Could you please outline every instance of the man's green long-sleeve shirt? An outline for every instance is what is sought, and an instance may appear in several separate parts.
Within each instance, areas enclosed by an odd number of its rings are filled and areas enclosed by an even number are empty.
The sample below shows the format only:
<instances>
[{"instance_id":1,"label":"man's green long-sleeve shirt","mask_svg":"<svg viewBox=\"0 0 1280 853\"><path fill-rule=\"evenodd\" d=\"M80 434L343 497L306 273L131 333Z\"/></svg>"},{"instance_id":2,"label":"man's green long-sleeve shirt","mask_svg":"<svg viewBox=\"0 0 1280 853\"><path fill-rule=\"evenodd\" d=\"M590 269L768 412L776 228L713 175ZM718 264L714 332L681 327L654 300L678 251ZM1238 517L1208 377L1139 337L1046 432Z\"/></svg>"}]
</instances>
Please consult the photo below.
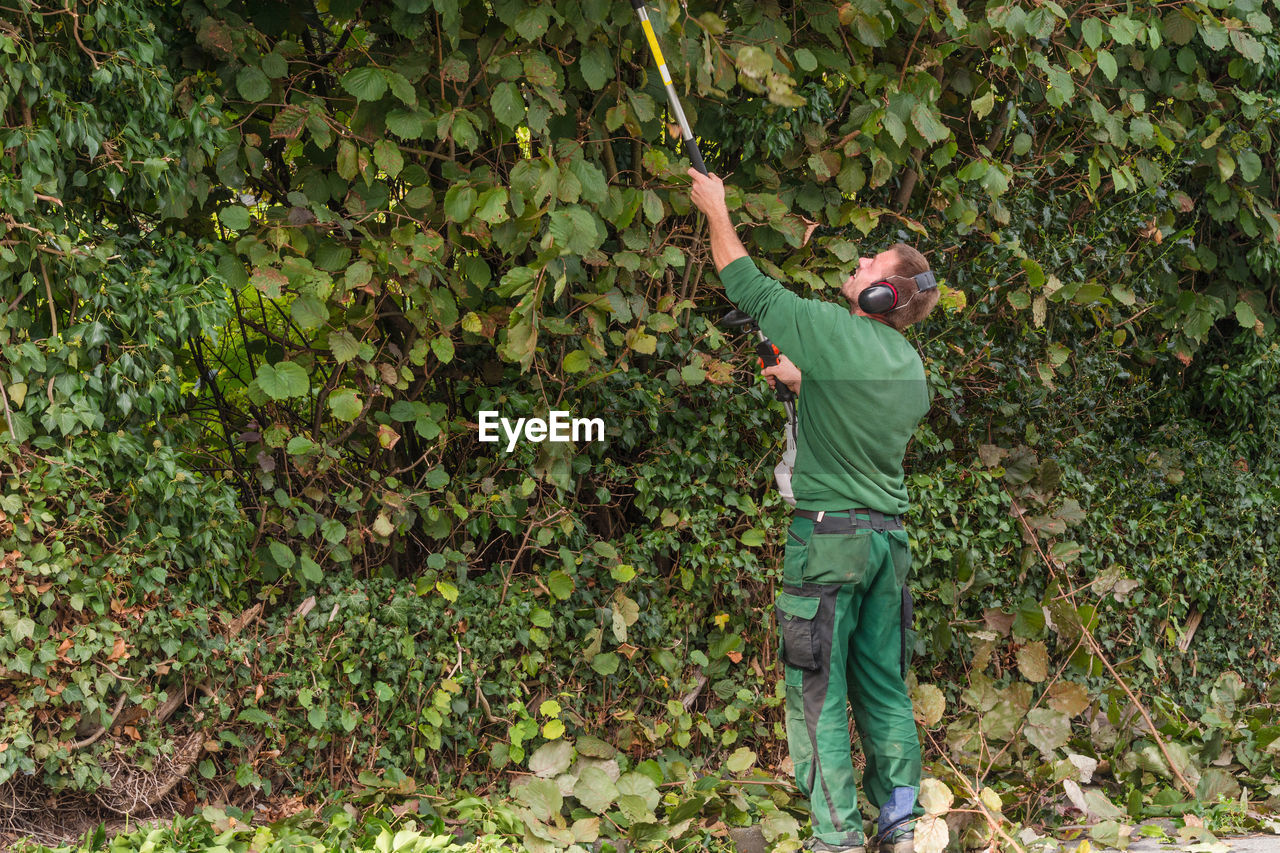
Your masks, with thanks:
<instances>
[{"instance_id":1,"label":"man's green long-sleeve shirt","mask_svg":"<svg viewBox=\"0 0 1280 853\"><path fill-rule=\"evenodd\" d=\"M902 462L908 441L930 405L921 358L900 332L878 321L851 313L849 308L817 299L801 298L758 270L751 258L742 257L727 265L720 274L730 301L757 320L762 331L802 371L802 388L798 403L799 424L797 461L791 482L798 508L817 511L865 507L896 516L909 509Z\"/></svg>"}]
</instances>

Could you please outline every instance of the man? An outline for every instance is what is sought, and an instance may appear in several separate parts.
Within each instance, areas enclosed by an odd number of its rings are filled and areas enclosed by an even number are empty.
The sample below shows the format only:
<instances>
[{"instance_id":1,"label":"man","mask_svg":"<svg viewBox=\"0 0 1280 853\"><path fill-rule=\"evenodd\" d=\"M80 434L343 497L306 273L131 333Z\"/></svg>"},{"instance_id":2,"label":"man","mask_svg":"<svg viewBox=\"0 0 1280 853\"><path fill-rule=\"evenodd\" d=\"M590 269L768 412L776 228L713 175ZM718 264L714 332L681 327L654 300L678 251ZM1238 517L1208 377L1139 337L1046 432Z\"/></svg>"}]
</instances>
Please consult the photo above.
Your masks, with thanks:
<instances>
[{"instance_id":1,"label":"man","mask_svg":"<svg viewBox=\"0 0 1280 853\"><path fill-rule=\"evenodd\" d=\"M923 255L902 243L860 262L841 289L849 308L819 299L802 299L757 270L735 232L726 207L722 180L691 170L691 200L709 219L712 256L730 301L755 318L762 330L790 359L765 372L800 391L798 451L792 485L797 507L786 544L783 590L776 603L785 673L788 743L798 787L808 799L814 832L805 847L818 851L865 852L849 734L850 706L866 760L862 781L869 801L879 809L877 853L912 853L911 821L922 813L916 802L921 777L920 746L904 678L908 653L905 626L911 600L904 590L911 559L900 517L908 508L902 463L908 441L930 405L922 362L901 331L931 313L939 293ZM869 315L864 295L890 295L891 309Z\"/></svg>"}]
</instances>

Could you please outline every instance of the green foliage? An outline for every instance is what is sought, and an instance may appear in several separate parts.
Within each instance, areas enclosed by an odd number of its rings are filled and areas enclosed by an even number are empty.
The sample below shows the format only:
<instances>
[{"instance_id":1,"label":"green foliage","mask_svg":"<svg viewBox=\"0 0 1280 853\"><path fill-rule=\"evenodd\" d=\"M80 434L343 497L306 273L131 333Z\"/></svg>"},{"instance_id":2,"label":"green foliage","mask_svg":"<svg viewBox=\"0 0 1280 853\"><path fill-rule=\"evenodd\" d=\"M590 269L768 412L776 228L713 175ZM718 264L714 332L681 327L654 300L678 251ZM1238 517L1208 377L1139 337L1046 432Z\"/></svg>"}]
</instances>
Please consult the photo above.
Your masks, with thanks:
<instances>
[{"instance_id":1,"label":"green foliage","mask_svg":"<svg viewBox=\"0 0 1280 853\"><path fill-rule=\"evenodd\" d=\"M171 825L127 830L108 840L103 826L86 834L82 843L50 848L25 842L13 847L14 853L88 853L95 850L126 851L143 849L169 853L221 850L237 853L307 850L365 853L488 853L513 849L541 850L564 849L578 853L589 850L616 851L638 844L649 849L723 851L736 849L726 836L723 821L759 820L765 837L778 843L777 850L798 850L797 820L774 801L788 798L762 793L759 784L768 780L753 777L746 786L713 776L691 779L688 767L677 763L664 767L648 761L638 770L616 778L620 787L638 792L619 795L634 813L643 814L656 807L672 820L668 827L627 818L617 811L604 819L576 807L569 824L558 814L544 811L552 826L535 817L531 808L513 803L494 802L472 795L442 796L427 788L402 805L387 807L377 786L353 799L366 807L362 812L349 803L314 814L305 810L286 818L263 822L261 814L232 807L207 806L191 817L175 817ZM658 802L652 777L666 771L682 778L664 783L670 789ZM547 801L564 800L548 778L535 778ZM543 804L535 794L517 795L541 808ZM608 780L604 772L593 766L591 770ZM632 834L619 833L630 824Z\"/></svg>"},{"instance_id":2,"label":"green foliage","mask_svg":"<svg viewBox=\"0 0 1280 853\"><path fill-rule=\"evenodd\" d=\"M0 102L5 168L0 176L0 301L0 401L3 405L0 504L0 783L33 779L57 788L96 788L103 780L101 731L126 707L134 719L155 709L191 670L201 671L207 656L212 606L242 593L244 521L233 493L222 480L197 471L187 451L201 440L188 411L206 378L197 373L186 350L191 337L224 323L229 313L216 283L210 246L175 225L208 197L211 182L197 174L217 150L222 116L207 78L175 78L168 69L166 41L177 23L151 4L126 2L99 7L79 19L80 34L55 18L28 15L21 30L0 25ZM136 754L155 756L168 747L161 733L148 729ZM82 34L97 50L79 46Z\"/></svg>"},{"instance_id":3,"label":"green foliage","mask_svg":"<svg viewBox=\"0 0 1280 853\"><path fill-rule=\"evenodd\" d=\"M13 849L25 853L86 853L103 850L113 853L146 849L162 853L202 853L215 849L235 853L279 853L301 849L320 851L351 851L355 853L493 853L505 849L500 836L492 833L468 843L458 843L437 818L434 827L423 828L415 821L397 821L390 815L358 821L341 808L331 809L324 819L306 813L265 825L254 826L251 822L254 815L233 807L226 810L206 806L199 815L175 818L170 826L134 829L107 839L102 827L87 835L83 844L52 848L27 844Z\"/></svg>"}]
</instances>

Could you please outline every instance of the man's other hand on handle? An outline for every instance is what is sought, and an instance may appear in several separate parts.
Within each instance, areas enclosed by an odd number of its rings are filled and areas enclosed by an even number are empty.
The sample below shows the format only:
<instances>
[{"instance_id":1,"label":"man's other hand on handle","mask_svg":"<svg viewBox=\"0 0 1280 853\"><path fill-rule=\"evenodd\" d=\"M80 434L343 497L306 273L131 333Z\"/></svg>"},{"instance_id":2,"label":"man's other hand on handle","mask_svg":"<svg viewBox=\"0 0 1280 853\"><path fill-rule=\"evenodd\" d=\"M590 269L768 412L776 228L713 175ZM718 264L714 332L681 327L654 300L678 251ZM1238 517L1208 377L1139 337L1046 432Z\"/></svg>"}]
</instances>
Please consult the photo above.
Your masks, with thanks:
<instances>
[{"instance_id":1,"label":"man's other hand on handle","mask_svg":"<svg viewBox=\"0 0 1280 853\"><path fill-rule=\"evenodd\" d=\"M795 394L799 395L802 377L801 372L785 355L779 355L778 364L763 369L762 374L766 379L771 389L776 388L777 381L781 381Z\"/></svg>"}]
</instances>

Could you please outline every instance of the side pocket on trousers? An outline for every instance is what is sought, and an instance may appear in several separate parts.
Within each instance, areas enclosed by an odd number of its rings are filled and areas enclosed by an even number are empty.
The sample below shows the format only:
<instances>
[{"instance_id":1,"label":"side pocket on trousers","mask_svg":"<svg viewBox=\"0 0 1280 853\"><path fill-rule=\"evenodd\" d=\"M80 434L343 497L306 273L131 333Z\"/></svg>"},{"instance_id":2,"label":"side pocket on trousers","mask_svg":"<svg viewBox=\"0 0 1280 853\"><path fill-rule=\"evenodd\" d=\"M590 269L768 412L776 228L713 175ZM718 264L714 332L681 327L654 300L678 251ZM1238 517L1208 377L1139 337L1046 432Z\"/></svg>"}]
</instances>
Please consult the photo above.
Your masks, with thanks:
<instances>
[{"instance_id":1,"label":"side pocket on trousers","mask_svg":"<svg viewBox=\"0 0 1280 853\"><path fill-rule=\"evenodd\" d=\"M894 565L895 582L900 585L904 585L910 572L911 560L909 538L905 530L890 530L887 534L889 539L891 552Z\"/></svg>"},{"instance_id":2,"label":"side pocket on trousers","mask_svg":"<svg viewBox=\"0 0 1280 853\"><path fill-rule=\"evenodd\" d=\"M784 550L783 573L783 586L799 586L803 581L808 561L808 544L792 540L793 534L789 534Z\"/></svg>"},{"instance_id":3,"label":"side pocket on trousers","mask_svg":"<svg viewBox=\"0 0 1280 853\"><path fill-rule=\"evenodd\" d=\"M814 621L820 604L819 596L804 596L781 592L777 600L777 617L782 640L782 659L788 665L805 671L816 671L819 667L819 651Z\"/></svg>"}]
</instances>

